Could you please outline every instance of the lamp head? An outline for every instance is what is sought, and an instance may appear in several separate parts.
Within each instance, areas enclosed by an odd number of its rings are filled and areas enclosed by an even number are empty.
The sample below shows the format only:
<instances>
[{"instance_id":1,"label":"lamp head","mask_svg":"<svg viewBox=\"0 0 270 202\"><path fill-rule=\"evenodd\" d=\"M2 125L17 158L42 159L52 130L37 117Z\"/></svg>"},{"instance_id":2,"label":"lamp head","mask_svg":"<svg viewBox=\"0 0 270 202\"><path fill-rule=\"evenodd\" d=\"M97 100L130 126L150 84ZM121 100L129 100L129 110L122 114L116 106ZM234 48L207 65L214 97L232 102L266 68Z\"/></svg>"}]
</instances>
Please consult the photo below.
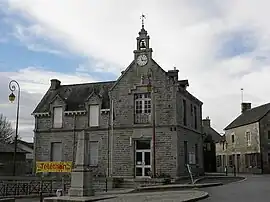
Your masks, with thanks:
<instances>
[{"instance_id":1,"label":"lamp head","mask_svg":"<svg viewBox=\"0 0 270 202\"><path fill-rule=\"evenodd\" d=\"M9 95L9 100L10 102L14 102L15 98L15 96L13 92Z\"/></svg>"}]
</instances>

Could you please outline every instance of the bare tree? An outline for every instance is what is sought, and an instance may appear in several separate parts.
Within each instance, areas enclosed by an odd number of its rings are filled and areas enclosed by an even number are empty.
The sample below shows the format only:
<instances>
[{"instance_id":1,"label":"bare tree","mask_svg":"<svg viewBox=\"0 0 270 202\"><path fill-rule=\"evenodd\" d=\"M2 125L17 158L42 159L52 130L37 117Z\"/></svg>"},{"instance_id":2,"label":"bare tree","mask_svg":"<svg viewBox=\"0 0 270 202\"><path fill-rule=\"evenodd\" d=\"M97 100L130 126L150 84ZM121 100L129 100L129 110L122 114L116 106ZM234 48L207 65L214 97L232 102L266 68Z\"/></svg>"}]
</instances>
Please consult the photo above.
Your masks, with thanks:
<instances>
[{"instance_id":1,"label":"bare tree","mask_svg":"<svg viewBox=\"0 0 270 202\"><path fill-rule=\"evenodd\" d=\"M0 114L0 142L10 142L12 139L13 133L14 135L14 130L12 129L11 122L8 121L6 117L2 114Z\"/></svg>"}]
</instances>

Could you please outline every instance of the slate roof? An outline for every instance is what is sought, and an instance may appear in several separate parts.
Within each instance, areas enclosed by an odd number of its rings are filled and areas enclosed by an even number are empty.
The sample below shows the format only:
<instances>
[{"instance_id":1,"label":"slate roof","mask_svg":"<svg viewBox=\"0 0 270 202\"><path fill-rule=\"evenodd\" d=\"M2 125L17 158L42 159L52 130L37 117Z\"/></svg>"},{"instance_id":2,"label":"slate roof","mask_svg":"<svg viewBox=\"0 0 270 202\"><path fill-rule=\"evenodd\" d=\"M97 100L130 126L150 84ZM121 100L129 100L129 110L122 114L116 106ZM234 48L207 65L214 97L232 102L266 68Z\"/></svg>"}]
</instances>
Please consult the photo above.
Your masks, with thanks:
<instances>
[{"instance_id":1,"label":"slate roof","mask_svg":"<svg viewBox=\"0 0 270 202\"><path fill-rule=\"evenodd\" d=\"M14 151L14 146L12 144L8 144L6 143L0 142L0 153L13 153ZM17 152L20 153L27 153L27 152L17 147Z\"/></svg>"},{"instance_id":2,"label":"slate roof","mask_svg":"<svg viewBox=\"0 0 270 202\"><path fill-rule=\"evenodd\" d=\"M113 85L116 81L108 81L106 82L87 83L79 84L65 85L61 85L58 89L54 90L49 89L44 96L37 106L33 113L40 113L49 112L50 108L50 103L54 100L57 95L66 103L66 111L74 111L85 110L85 108L84 104L87 100L88 97L93 93L94 93L100 96L102 100L102 104L101 108L106 109L110 108L109 94L109 90Z\"/></svg>"},{"instance_id":3,"label":"slate roof","mask_svg":"<svg viewBox=\"0 0 270 202\"><path fill-rule=\"evenodd\" d=\"M18 140L18 143L24 144L26 146L32 149L34 148L34 144L32 143L21 140Z\"/></svg>"},{"instance_id":4,"label":"slate roof","mask_svg":"<svg viewBox=\"0 0 270 202\"><path fill-rule=\"evenodd\" d=\"M227 126L224 130L226 130L242 126L257 122L267 114L270 110L270 103L268 103L251 109L246 111L239 116Z\"/></svg>"},{"instance_id":5,"label":"slate roof","mask_svg":"<svg viewBox=\"0 0 270 202\"><path fill-rule=\"evenodd\" d=\"M222 136L215 130L211 127L207 126L203 126L203 133L207 135L207 136L210 135L211 135L211 139L215 142L219 142L221 140Z\"/></svg>"}]
</instances>

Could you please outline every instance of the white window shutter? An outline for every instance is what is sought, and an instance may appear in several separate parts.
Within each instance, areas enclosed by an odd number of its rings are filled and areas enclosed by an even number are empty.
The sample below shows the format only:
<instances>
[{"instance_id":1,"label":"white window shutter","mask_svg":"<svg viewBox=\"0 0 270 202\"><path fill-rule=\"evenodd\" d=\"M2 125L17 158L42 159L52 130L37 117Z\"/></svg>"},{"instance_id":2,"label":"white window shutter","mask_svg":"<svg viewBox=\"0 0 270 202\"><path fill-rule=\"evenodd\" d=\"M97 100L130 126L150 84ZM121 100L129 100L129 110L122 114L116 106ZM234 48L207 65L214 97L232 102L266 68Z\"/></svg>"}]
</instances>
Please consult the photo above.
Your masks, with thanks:
<instances>
[{"instance_id":1,"label":"white window shutter","mask_svg":"<svg viewBox=\"0 0 270 202\"><path fill-rule=\"evenodd\" d=\"M61 128L62 126L63 112L63 108L61 107L55 107L53 111L54 114L53 123L54 128Z\"/></svg>"},{"instance_id":2,"label":"white window shutter","mask_svg":"<svg viewBox=\"0 0 270 202\"><path fill-rule=\"evenodd\" d=\"M89 125L90 127L95 126L99 126L99 119L100 109L99 105L90 105L89 110Z\"/></svg>"}]
</instances>

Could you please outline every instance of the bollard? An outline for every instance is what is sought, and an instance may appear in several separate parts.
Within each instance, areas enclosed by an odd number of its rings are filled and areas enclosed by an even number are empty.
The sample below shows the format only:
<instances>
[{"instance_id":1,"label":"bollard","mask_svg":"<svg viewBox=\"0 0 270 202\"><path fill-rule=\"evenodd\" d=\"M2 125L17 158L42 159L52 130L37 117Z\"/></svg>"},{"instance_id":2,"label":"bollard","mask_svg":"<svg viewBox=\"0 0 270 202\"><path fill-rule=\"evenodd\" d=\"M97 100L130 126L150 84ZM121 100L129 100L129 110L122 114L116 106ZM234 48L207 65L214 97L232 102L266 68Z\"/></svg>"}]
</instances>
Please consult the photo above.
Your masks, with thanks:
<instances>
[{"instance_id":1,"label":"bollard","mask_svg":"<svg viewBox=\"0 0 270 202\"><path fill-rule=\"evenodd\" d=\"M42 189L39 193L40 197L40 202L43 202L43 198Z\"/></svg>"},{"instance_id":2,"label":"bollard","mask_svg":"<svg viewBox=\"0 0 270 202\"><path fill-rule=\"evenodd\" d=\"M225 173L227 177L228 175L228 173L227 166L225 166Z\"/></svg>"}]
</instances>

